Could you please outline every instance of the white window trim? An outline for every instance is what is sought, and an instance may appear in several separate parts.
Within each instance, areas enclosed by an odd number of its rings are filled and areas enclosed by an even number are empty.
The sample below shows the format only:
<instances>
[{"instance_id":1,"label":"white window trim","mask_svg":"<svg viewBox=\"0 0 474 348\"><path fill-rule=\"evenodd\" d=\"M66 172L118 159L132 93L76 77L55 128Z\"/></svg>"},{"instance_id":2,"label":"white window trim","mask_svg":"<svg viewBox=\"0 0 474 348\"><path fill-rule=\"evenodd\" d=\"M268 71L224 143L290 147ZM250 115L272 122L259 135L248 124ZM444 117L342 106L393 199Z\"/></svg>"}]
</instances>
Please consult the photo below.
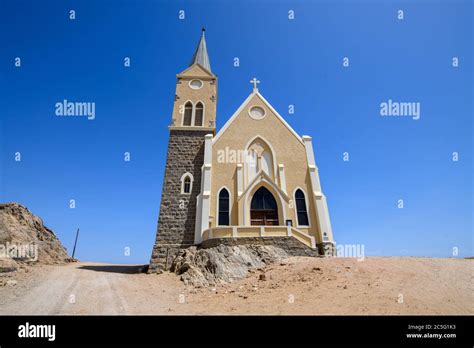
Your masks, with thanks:
<instances>
[{"instance_id":1,"label":"white window trim","mask_svg":"<svg viewBox=\"0 0 474 348\"><path fill-rule=\"evenodd\" d=\"M186 127L191 127L193 126L194 110L194 104L191 100L187 100L182 104L183 106L182 121L181 126ZM184 121L186 109L186 105L189 101L190 102L192 107L191 110L192 111L191 118L191 125L187 126L184 125Z\"/></svg>"},{"instance_id":2,"label":"white window trim","mask_svg":"<svg viewBox=\"0 0 474 348\"><path fill-rule=\"evenodd\" d=\"M248 141L244 148L245 148L247 152L249 150L249 146L257 139L259 139L266 143L266 145L270 148L272 157L273 164L272 162L273 168L273 179L276 183L278 173L277 162L276 153L270 142L267 141L264 137L259 134L252 138ZM245 176L245 177L249 174L245 172L244 172ZM258 162L257 164L257 169L258 167ZM250 182L251 180L247 181ZM257 171L258 173L258 168Z\"/></svg>"},{"instance_id":3,"label":"white window trim","mask_svg":"<svg viewBox=\"0 0 474 348\"><path fill-rule=\"evenodd\" d=\"M295 213L296 223L297 226L295 227L309 228L311 227L311 223L310 212L309 208L307 195L305 191L300 187L296 187L293 191L293 201ZM304 195L306 208L306 212L308 217L308 225L300 225L299 222L298 217L298 213L296 201L296 192L297 190L301 190L302 191Z\"/></svg>"},{"instance_id":4,"label":"white window trim","mask_svg":"<svg viewBox=\"0 0 474 348\"><path fill-rule=\"evenodd\" d=\"M181 126L186 127L204 127L205 121L206 108L206 104L201 100L197 100L196 102L190 101L192 100L187 100L182 104L183 106L183 110ZM200 126L196 126L195 123L195 119L196 107L198 103L201 103L203 107L202 125ZM184 121L186 109L186 105L189 101L190 102L192 106L191 111L192 111L191 116L191 124L188 126L184 125Z\"/></svg>"},{"instance_id":5,"label":"white window trim","mask_svg":"<svg viewBox=\"0 0 474 348\"><path fill-rule=\"evenodd\" d=\"M194 90L198 90L202 88L204 86L204 82L200 79L191 79L188 83L188 84L190 88L190 89ZM192 87L191 83L192 81L196 81L196 80L201 82L201 87L197 88Z\"/></svg>"},{"instance_id":6,"label":"white window trim","mask_svg":"<svg viewBox=\"0 0 474 348\"><path fill-rule=\"evenodd\" d=\"M259 105L251 105L248 109L248 115L254 120L261 120L265 118L266 116L266 111L264 107ZM252 112L251 112L253 108L255 108L257 107L263 110L263 115L260 117L255 117L253 114L252 116Z\"/></svg>"},{"instance_id":7,"label":"white window trim","mask_svg":"<svg viewBox=\"0 0 474 348\"><path fill-rule=\"evenodd\" d=\"M232 226L231 220L232 206L232 195L230 190L225 186L224 186L220 188L217 193L216 210L216 226L219 227ZM219 196L221 192L224 189L226 189L229 194L229 225L219 225Z\"/></svg>"},{"instance_id":8,"label":"white window trim","mask_svg":"<svg viewBox=\"0 0 474 348\"><path fill-rule=\"evenodd\" d=\"M193 183L194 179L192 174L188 172L187 172L183 174L180 180L181 180L181 194L188 195L190 195L192 191L193 185ZM185 178L188 177L190 178L190 193L184 192L184 186Z\"/></svg>"},{"instance_id":9,"label":"white window trim","mask_svg":"<svg viewBox=\"0 0 474 348\"><path fill-rule=\"evenodd\" d=\"M201 100L197 100L193 106L192 117L192 126L197 127L203 127L205 122L205 103L202 101ZM202 124L201 126L196 126L195 123L195 117L196 107L198 103L201 103L203 107Z\"/></svg>"}]
</instances>

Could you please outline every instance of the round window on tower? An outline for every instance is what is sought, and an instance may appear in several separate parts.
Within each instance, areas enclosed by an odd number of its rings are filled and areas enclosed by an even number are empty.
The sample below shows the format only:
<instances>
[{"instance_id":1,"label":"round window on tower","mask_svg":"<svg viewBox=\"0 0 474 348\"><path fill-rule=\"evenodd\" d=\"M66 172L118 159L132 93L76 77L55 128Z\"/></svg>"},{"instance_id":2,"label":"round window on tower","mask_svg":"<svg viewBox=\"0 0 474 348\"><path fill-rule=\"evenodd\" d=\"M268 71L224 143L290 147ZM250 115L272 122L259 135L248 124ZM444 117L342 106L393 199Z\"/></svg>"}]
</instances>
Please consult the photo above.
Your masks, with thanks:
<instances>
[{"instance_id":1,"label":"round window on tower","mask_svg":"<svg viewBox=\"0 0 474 348\"><path fill-rule=\"evenodd\" d=\"M190 89L191 88L196 90L202 88L203 84L202 80L194 79L189 82Z\"/></svg>"},{"instance_id":2,"label":"round window on tower","mask_svg":"<svg viewBox=\"0 0 474 348\"><path fill-rule=\"evenodd\" d=\"M265 116L265 111L262 107L258 106L252 106L249 110L249 114L253 119L258 120L263 119Z\"/></svg>"}]
</instances>

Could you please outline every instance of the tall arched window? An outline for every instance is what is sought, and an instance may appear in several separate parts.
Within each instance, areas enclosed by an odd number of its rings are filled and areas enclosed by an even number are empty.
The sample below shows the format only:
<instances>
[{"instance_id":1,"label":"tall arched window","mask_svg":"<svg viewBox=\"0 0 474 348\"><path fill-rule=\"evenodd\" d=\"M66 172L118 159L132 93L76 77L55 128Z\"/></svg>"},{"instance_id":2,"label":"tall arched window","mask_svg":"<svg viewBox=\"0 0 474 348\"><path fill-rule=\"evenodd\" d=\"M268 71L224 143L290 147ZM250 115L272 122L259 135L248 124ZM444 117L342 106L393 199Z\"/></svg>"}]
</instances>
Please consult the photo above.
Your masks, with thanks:
<instances>
[{"instance_id":1,"label":"tall arched window","mask_svg":"<svg viewBox=\"0 0 474 348\"><path fill-rule=\"evenodd\" d=\"M192 112L193 106L191 102L187 102L185 105L183 122L183 126L191 126L192 114Z\"/></svg>"},{"instance_id":2,"label":"tall arched window","mask_svg":"<svg viewBox=\"0 0 474 348\"><path fill-rule=\"evenodd\" d=\"M226 226L230 225L230 213L229 215L230 210L229 193L227 189L226 188L222 188L219 193L218 200L218 225L221 226Z\"/></svg>"},{"instance_id":3,"label":"tall arched window","mask_svg":"<svg viewBox=\"0 0 474 348\"><path fill-rule=\"evenodd\" d=\"M191 173L185 173L181 178L181 193L184 194L191 194L193 181L193 177Z\"/></svg>"},{"instance_id":4,"label":"tall arched window","mask_svg":"<svg viewBox=\"0 0 474 348\"><path fill-rule=\"evenodd\" d=\"M257 173L261 171L265 172L270 178L274 179L274 164L276 161L270 144L260 137L254 137L245 148L250 159L255 159L255 161L246 161L245 165L245 169L246 177L244 180L244 182L250 183Z\"/></svg>"},{"instance_id":5,"label":"tall arched window","mask_svg":"<svg viewBox=\"0 0 474 348\"><path fill-rule=\"evenodd\" d=\"M295 196L297 215L298 225L301 226L309 226L309 222L306 204L304 192L300 189L299 189L295 192Z\"/></svg>"},{"instance_id":6,"label":"tall arched window","mask_svg":"<svg viewBox=\"0 0 474 348\"><path fill-rule=\"evenodd\" d=\"M195 120L194 125L197 126L202 126L203 120L204 105L200 102L199 101L196 105L195 110Z\"/></svg>"},{"instance_id":7,"label":"tall arched window","mask_svg":"<svg viewBox=\"0 0 474 348\"><path fill-rule=\"evenodd\" d=\"M183 192L186 193L190 193L191 191L191 180L189 176L187 176L184 181L184 185Z\"/></svg>"}]
</instances>

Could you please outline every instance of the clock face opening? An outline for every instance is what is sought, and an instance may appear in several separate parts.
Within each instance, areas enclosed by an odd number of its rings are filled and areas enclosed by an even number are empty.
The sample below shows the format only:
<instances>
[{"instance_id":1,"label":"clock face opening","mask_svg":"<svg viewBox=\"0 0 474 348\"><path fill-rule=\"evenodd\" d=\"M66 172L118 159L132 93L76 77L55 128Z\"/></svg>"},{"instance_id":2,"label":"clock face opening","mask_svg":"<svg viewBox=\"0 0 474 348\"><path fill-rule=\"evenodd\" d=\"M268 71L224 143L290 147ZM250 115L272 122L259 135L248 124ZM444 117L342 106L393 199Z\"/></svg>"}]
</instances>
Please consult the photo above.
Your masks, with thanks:
<instances>
[{"instance_id":1,"label":"clock face opening","mask_svg":"<svg viewBox=\"0 0 474 348\"><path fill-rule=\"evenodd\" d=\"M204 83L200 80L196 79L192 80L189 83L190 88L194 89L198 89L202 88L203 84Z\"/></svg>"},{"instance_id":2,"label":"clock face opening","mask_svg":"<svg viewBox=\"0 0 474 348\"><path fill-rule=\"evenodd\" d=\"M265 111L262 107L258 106L254 106L249 109L249 115L254 119L259 120L264 118L265 116Z\"/></svg>"}]
</instances>

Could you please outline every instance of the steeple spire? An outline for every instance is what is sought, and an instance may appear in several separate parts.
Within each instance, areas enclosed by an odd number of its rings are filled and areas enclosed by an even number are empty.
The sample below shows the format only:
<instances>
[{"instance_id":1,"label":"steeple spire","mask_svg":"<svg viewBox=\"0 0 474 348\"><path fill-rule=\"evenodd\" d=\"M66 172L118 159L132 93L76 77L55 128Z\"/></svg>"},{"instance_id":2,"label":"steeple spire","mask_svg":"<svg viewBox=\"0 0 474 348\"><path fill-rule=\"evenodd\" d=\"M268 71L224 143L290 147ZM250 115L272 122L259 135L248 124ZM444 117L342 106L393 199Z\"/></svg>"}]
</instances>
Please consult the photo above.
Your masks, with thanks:
<instances>
[{"instance_id":1,"label":"steeple spire","mask_svg":"<svg viewBox=\"0 0 474 348\"><path fill-rule=\"evenodd\" d=\"M205 36L205 29L206 28L202 27L202 34L198 45L191 61L190 66L194 64L199 64L210 72L211 72L210 60L209 59L206 45Z\"/></svg>"}]
</instances>

